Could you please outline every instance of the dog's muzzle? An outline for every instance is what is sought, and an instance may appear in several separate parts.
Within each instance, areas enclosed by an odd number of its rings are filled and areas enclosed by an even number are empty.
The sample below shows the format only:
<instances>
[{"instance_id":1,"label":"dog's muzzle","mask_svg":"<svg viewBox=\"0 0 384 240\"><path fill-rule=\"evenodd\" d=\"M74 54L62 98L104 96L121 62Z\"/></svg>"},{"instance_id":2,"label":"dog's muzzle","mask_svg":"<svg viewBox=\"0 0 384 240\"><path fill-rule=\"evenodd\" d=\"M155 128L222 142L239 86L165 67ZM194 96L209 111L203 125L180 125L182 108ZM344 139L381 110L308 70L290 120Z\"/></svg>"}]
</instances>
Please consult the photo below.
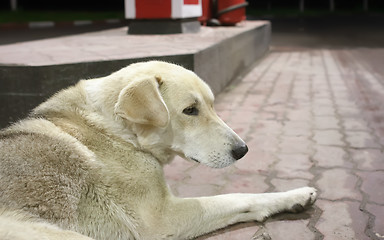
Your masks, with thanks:
<instances>
[{"instance_id":1,"label":"dog's muzzle","mask_svg":"<svg viewBox=\"0 0 384 240\"><path fill-rule=\"evenodd\" d=\"M241 159L248 151L248 149L247 145L241 145L243 146L239 146L233 149L232 152L231 152L234 159L237 160Z\"/></svg>"}]
</instances>

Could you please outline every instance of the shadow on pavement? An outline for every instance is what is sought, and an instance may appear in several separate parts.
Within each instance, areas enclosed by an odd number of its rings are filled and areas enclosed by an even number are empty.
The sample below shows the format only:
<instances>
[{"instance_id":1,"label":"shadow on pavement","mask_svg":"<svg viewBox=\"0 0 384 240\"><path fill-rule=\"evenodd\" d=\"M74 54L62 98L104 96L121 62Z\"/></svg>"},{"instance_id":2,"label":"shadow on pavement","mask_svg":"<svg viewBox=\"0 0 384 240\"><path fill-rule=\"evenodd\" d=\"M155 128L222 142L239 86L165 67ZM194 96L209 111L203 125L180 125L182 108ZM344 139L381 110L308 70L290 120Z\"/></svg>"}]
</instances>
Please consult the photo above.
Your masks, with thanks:
<instances>
[{"instance_id":1,"label":"shadow on pavement","mask_svg":"<svg viewBox=\"0 0 384 240\"><path fill-rule=\"evenodd\" d=\"M302 18L298 17L282 18L273 18L267 19L272 22L272 39L271 46L281 48L293 47L298 48L349 48L362 47L379 48L384 47L384 16L324 16L320 17L310 17Z\"/></svg>"}]
</instances>

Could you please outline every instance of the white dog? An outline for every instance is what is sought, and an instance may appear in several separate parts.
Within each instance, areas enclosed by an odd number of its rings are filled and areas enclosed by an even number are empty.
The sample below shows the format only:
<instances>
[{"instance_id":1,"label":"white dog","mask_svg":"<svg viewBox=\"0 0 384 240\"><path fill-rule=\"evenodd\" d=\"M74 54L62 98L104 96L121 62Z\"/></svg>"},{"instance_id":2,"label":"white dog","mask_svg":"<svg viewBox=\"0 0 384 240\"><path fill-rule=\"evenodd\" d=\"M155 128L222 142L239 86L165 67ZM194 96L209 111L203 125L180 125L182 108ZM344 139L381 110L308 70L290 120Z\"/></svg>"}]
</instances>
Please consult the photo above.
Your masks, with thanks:
<instances>
[{"instance_id":1,"label":"white dog","mask_svg":"<svg viewBox=\"0 0 384 240\"><path fill-rule=\"evenodd\" d=\"M130 65L106 77L81 81L76 85L58 93L32 111L29 118L19 122L0 132L0 239L114 239L190 239L237 222L262 221L270 215L284 211L300 211L313 204L316 198L316 190L309 187L278 193L252 194L232 194L195 198L178 198L172 195L165 181L162 166L170 162L175 155L216 168L228 166L245 155L248 150L246 145L216 114L213 107L214 97L209 87L192 72L176 65L163 62L152 61Z\"/></svg>"}]
</instances>

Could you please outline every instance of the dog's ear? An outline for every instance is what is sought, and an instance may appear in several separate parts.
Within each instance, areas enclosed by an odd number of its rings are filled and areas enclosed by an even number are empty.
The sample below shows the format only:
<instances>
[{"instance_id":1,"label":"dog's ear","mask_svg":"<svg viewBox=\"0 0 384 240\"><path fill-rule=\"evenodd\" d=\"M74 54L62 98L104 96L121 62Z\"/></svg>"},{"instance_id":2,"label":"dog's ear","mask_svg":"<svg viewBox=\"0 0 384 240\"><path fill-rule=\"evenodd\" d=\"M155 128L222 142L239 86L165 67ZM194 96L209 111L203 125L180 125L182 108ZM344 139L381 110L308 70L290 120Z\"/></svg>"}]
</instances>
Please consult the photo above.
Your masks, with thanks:
<instances>
[{"instance_id":1,"label":"dog's ear","mask_svg":"<svg viewBox=\"0 0 384 240\"><path fill-rule=\"evenodd\" d=\"M120 92L115 108L115 114L132 122L141 124L150 125L158 127L167 127L169 120L169 113L167 107L160 94L159 87L162 83L160 77L155 77L151 78L143 79L133 81Z\"/></svg>"}]
</instances>

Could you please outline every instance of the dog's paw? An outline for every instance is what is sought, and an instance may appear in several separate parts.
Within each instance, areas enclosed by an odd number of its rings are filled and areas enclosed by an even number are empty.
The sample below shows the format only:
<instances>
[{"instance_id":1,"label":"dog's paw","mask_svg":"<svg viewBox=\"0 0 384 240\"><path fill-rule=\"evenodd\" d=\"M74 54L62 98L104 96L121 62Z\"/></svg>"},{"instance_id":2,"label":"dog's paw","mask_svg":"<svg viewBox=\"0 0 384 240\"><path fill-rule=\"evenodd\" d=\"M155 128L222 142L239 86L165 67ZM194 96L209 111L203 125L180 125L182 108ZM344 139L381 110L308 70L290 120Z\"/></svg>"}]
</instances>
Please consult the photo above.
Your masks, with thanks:
<instances>
[{"instance_id":1,"label":"dog's paw","mask_svg":"<svg viewBox=\"0 0 384 240\"><path fill-rule=\"evenodd\" d=\"M287 211L291 212L296 213L303 211L313 205L317 198L317 190L314 188L309 187L305 187L303 188L295 189L287 192L289 195L289 200L288 207Z\"/></svg>"}]
</instances>

